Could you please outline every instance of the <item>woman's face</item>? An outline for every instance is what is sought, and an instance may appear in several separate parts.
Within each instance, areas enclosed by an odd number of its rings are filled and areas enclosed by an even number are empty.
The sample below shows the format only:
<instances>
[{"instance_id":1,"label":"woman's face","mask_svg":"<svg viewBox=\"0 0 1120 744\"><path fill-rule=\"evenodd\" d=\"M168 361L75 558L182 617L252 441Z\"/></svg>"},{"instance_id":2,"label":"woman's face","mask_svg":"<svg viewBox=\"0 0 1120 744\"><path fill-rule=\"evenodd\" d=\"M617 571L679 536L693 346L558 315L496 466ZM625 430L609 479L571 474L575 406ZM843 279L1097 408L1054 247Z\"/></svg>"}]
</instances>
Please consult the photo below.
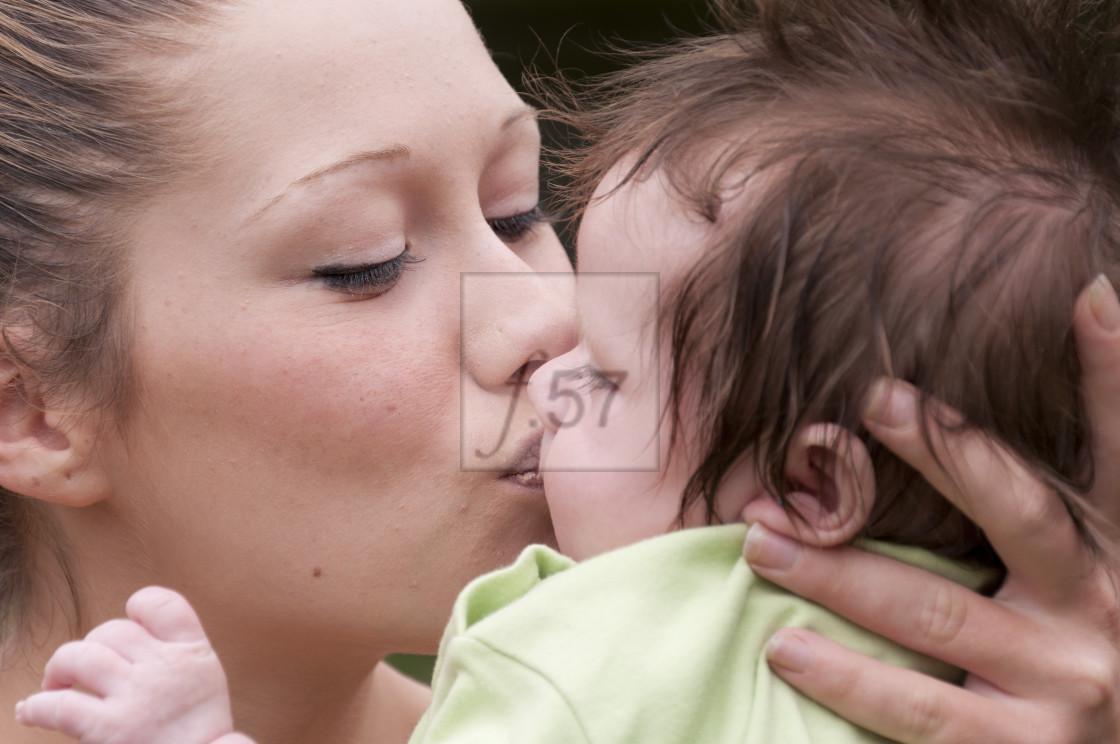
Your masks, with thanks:
<instances>
[{"instance_id":1,"label":"woman's face","mask_svg":"<svg viewBox=\"0 0 1120 744\"><path fill-rule=\"evenodd\" d=\"M457 590L473 576L509 560L530 541L550 542L553 536L538 477L516 475L536 465L529 402L517 394L519 371L528 361L564 351L573 343L567 282L537 282L529 271L571 271L553 231L536 221L539 142L535 119L498 73L458 0L283 0L239 1L174 69L171 83L190 96L199 170L150 202L135 227L130 290L138 403L119 434L102 438L101 460L114 488L109 507L133 554L134 584L162 582L187 592L217 636L276 649L313 631L321 655L337 639L358 650L432 650ZM460 316L460 274L521 274Z\"/></svg>"}]
</instances>

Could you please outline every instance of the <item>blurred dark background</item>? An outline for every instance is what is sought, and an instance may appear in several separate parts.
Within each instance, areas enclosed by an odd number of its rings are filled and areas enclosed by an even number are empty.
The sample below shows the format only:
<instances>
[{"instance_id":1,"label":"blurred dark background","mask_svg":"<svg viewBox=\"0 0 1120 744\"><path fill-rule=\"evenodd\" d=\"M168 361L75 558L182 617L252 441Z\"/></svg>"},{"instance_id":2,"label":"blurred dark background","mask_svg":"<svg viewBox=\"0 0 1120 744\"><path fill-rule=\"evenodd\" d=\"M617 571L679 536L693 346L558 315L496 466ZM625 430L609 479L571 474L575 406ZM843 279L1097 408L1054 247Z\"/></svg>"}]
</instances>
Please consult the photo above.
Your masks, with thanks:
<instances>
[{"instance_id":1,"label":"blurred dark background","mask_svg":"<svg viewBox=\"0 0 1120 744\"><path fill-rule=\"evenodd\" d=\"M665 41L679 34L699 32L705 17L705 3L700 0L464 0L496 61L515 89L523 92L522 75L527 67L544 74L551 74L559 68L569 77L577 78L610 70L618 63L603 52L612 45L623 46ZM398 655L390 659L394 665L426 683L430 679L433 657ZM570 236L561 224L561 235L570 245ZM543 130L546 138L557 134L547 127Z\"/></svg>"},{"instance_id":2,"label":"blurred dark background","mask_svg":"<svg viewBox=\"0 0 1120 744\"><path fill-rule=\"evenodd\" d=\"M637 45L663 42L682 34L699 32L706 17L705 2L698 0L464 0L500 68L515 89L524 93L523 76L526 70L548 76L560 71L570 80L609 71L622 62L608 51L613 47L629 48ZM541 125L546 147L563 137L563 132L546 122ZM573 237L568 225L562 221L557 224L557 231L571 254ZM542 197L548 197L547 183L542 180Z\"/></svg>"},{"instance_id":3,"label":"blurred dark background","mask_svg":"<svg viewBox=\"0 0 1120 744\"><path fill-rule=\"evenodd\" d=\"M465 0L495 59L513 85L520 90L521 73L527 63L548 73L556 60L564 69L593 74L607 69L612 65L595 51L604 48L604 42L638 42L661 41L673 37L676 29L691 32L699 29L698 20L704 12L704 3L695 0Z\"/></svg>"}]
</instances>

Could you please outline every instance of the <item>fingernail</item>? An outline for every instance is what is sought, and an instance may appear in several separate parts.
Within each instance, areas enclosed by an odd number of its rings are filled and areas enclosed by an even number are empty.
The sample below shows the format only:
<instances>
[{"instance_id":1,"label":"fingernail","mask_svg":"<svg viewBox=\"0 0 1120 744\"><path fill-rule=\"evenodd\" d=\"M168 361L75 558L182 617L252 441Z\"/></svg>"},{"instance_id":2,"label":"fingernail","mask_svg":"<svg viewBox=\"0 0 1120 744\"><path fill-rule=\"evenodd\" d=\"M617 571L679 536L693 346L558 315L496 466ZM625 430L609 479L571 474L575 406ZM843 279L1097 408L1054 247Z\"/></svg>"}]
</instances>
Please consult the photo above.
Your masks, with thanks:
<instances>
[{"instance_id":1,"label":"fingernail","mask_svg":"<svg viewBox=\"0 0 1120 744\"><path fill-rule=\"evenodd\" d=\"M1113 287L1106 275L1100 274L1093 282L1089 291L1089 302L1090 308L1100 326L1109 333L1120 329L1120 303Z\"/></svg>"},{"instance_id":2,"label":"fingernail","mask_svg":"<svg viewBox=\"0 0 1120 744\"><path fill-rule=\"evenodd\" d=\"M863 416L866 422L889 428L899 428L912 423L916 417L917 408L913 393L904 386L893 384L890 379L881 378L873 383L864 401Z\"/></svg>"},{"instance_id":3,"label":"fingernail","mask_svg":"<svg viewBox=\"0 0 1120 744\"><path fill-rule=\"evenodd\" d=\"M21 701L16 703L15 708L15 717L18 722L22 722L21 716L24 705L23 701Z\"/></svg>"},{"instance_id":4,"label":"fingernail","mask_svg":"<svg viewBox=\"0 0 1120 744\"><path fill-rule=\"evenodd\" d=\"M813 660L813 655L811 647L801 639L789 632L779 631L768 642L765 649L766 658L773 665L794 673L802 673L808 670Z\"/></svg>"},{"instance_id":5,"label":"fingernail","mask_svg":"<svg viewBox=\"0 0 1120 744\"><path fill-rule=\"evenodd\" d=\"M866 395L863 402L862 415L863 419L879 420L889 407L890 399L890 381L885 378L879 378L873 382Z\"/></svg>"},{"instance_id":6,"label":"fingernail","mask_svg":"<svg viewBox=\"0 0 1120 744\"><path fill-rule=\"evenodd\" d=\"M746 537L744 554L749 564L758 571L780 571L787 570L795 564L801 552L800 543L775 533L758 524L754 524L749 529Z\"/></svg>"}]
</instances>

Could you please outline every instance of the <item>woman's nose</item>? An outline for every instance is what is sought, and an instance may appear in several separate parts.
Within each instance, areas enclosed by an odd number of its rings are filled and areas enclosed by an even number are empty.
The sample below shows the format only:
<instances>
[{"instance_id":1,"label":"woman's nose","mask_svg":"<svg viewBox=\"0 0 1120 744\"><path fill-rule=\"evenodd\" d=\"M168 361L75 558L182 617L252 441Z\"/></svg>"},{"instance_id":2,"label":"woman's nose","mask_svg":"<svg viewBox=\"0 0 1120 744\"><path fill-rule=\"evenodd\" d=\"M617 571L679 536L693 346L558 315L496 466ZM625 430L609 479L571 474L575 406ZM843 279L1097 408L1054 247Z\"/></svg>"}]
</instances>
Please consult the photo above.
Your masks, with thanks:
<instances>
[{"instance_id":1,"label":"woman's nose","mask_svg":"<svg viewBox=\"0 0 1120 744\"><path fill-rule=\"evenodd\" d=\"M534 366L568 351L575 345L574 275L562 273L519 272L464 274L462 278L463 335L462 359L465 371L483 389L496 389L513 382L523 382Z\"/></svg>"}]
</instances>

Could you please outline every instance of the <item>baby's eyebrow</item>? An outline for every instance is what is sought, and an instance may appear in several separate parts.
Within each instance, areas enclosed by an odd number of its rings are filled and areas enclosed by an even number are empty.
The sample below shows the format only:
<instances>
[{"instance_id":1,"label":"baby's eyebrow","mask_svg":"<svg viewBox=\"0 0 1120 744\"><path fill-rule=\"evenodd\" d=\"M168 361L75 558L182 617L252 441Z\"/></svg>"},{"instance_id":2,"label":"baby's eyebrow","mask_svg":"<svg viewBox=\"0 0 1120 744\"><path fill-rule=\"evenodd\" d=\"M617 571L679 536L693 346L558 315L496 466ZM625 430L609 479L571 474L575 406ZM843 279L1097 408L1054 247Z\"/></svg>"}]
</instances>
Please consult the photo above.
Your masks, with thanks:
<instances>
[{"instance_id":1,"label":"baby's eyebrow","mask_svg":"<svg viewBox=\"0 0 1120 744\"><path fill-rule=\"evenodd\" d=\"M502 131L506 131L521 121L527 119L537 120L540 114L540 109L527 104L523 108L507 118L502 124L500 128Z\"/></svg>"}]
</instances>

